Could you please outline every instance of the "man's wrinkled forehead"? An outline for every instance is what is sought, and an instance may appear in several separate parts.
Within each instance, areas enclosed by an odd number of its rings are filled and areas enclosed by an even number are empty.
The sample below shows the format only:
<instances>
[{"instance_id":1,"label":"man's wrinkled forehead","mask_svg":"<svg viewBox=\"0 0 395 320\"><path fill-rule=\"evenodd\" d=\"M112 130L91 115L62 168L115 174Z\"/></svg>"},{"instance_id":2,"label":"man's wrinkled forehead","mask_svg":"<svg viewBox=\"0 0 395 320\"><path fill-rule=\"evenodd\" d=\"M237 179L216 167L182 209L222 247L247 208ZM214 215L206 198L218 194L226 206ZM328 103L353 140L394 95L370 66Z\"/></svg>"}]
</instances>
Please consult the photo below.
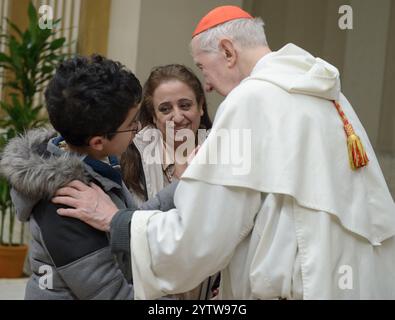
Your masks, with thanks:
<instances>
[{"instance_id":1,"label":"man's wrinkled forehead","mask_svg":"<svg viewBox=\"0 0 395 320\"><path fill-rule=\"evenodd\" d=\"M203 52L200 48L200 41L199 36L192 38L190 45L190 52L195 64L199 63L199 57Z\"/></svg>"},{"instance_id":2,"label":"man's wrinkled forehead","mask_svg":"<svg viewBox=\"0 0 395 320\"><path fill-rule=\"evenodd\" d=\"M192 39L190 43L190 51L192 55L196 54L200 46L200 35L197 36L193 38Z\"/></svg>"}]
</instances>

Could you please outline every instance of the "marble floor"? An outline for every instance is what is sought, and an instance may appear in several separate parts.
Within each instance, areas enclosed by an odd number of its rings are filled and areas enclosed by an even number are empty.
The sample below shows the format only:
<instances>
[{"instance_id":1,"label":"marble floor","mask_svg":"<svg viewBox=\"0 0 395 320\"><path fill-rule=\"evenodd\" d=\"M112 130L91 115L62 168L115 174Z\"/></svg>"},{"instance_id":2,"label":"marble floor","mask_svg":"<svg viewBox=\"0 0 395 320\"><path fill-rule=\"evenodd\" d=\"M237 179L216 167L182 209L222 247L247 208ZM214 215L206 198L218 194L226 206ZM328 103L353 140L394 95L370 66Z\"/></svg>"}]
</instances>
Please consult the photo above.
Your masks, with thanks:
<instances>
[{"instance_id":1,"label":"marble floor","mask_svg":"<svg viewBox=\"0 0 395 320\"><path fill-rule=\"evenodd\" d=\"M18 279L0 279L0 300L23 300L24 296L26 283L28 279L29 278L22 278Z\"/></svg>"}]
</instances>

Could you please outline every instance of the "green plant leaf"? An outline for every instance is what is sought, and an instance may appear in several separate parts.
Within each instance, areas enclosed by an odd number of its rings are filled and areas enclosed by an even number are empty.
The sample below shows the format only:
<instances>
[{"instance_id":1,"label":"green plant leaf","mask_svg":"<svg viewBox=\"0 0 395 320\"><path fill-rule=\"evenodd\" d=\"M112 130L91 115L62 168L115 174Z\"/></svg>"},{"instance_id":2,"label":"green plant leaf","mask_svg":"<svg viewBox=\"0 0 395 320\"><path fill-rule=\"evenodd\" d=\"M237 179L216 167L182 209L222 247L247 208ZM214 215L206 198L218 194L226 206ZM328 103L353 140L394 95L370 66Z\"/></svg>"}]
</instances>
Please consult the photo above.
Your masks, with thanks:
<instances>
[{"instance_id":1,"label":"green plant leaf","mask_svg":"<svg viewBox=\"0 0 395 320\"><path fill-rule=\"evenodd\" d=\"M21 37L22 37L22 32L12 21L5 17L4 19L8 22L7 23L11 28L12 29Z\"/></svg>"},{"instance_id":2,"label":"green plant leaf","mask_svg":"<svg viewBox=\"0 0 395 320\"><path fill-rule=\"evenodd\" d=\"M60 48L61 47L62 47L66 40L66 38L62 37L63 38L59 38L52 41L50 45L50 48L52 51Z\"/></svg>"},{"instance_id":3,"label":"green plant leaf","mask_svg":"<svg viewBox=\"0 0 395 320\"><path fill-rule=\"evenodd\" d=\"M36 23L37 25L38 20L37 13L36 9L31 1L30 0L28 7L28 13L29 21L32 23Z\"/></svg>"},{"instance_id":4,"label":"green plant leaf","mask_svg":"<svg viewBox=\"0 0 395 320\"><path fill-rule=\"evenodd\" d=\"M11 63L12 61L12 60L9 56L2 52L0 52L0 62L6 62Z\"/></svg>"},{"instance_id":5,"label":"green plant leaf","mask_svg":"<svg viewBox=\"0 0 395 320\"><path fill-rule=\"evenodd\" d=\"M14 70L12 67L12 66L2 63L0 63L0 68L1 68L8 70L12 70L10 71ZM2 76L2 78L5 74L6 73L2 73L0 76Z\"/></svg>"},{"instance_id":6,"label":"green plant leaf","mask_svg":"<svg viewBox=\"0 0 395 320\"><path fill-rule=\"evenodd\" d=\"M28 9L29 25L28 29L31 35L31 40L32 44L35 44L37 42L38 38L38 34L40 29L38 24L38 20L37 13L36 9L31 1L29 3Z\"/></svg>"},{"instance_id":7,"label":"green plant leaf","mask_svg":"<svg viewBox=\"0 0 395 320\"><path fill-rule=\"evenodd\" d=\"M0 120L0 152L9 140L28 129L45 125L49 121L41 112L44 108L43 104L35 105L33 99L36 93L44 89L48 80L52 77L55 68L60 61L64 60L67 55L61 52L63 48L67 48L66 39L61 37L59 25L60 19L53 21L53 29L40 29L38 23L38 17L36 9L30 0L28 11L29 25L25 30L15 25L13 21L8 21L8 29L14 31L12 36L0 29L0 41L5 48L4 52L0 52L0 73L6 69L9 77L3 85L12 88L7 98L0 102L0 108L3 114ZM11 202L9 196L9 187L7 181L0 181L0 209L10 210ZM0 242L6 241L1 231ZM5 224L1 221L0 232ZM6 217L2 213L2 218Z\"/></svg>"},{"instance_id":8,"label":"green plant leaf","mask_svg":"<svg viewBox=\"0 0 395 320\"><path fill-rule=\"evenodd\" d=\"M52 73L54 69L54 66L50 65L46 65L44 66L40 69L40 71L43 75L44 74Z\"/></svg>"},{"instance_id":9,"label":"green plant leaf","mask_svg":"<svg viewBox=\"0 0 395 320\"><path fill-rule=\"evenodd\" d=\"M9 87L13 88L17 90L21 90L21 87L20 87L18 82L16 81L7 81L9 82L5 82L3 85L3 86L8 87Z\"/></svg>"},{"instance_id":10,"label":"green plant leaf","mask_svg":"<svg viewBox=\"0 0 395 320\"><path fill-rule=\"evenodd\" d=\"M50 75L43 78L40 78L39 81L36 82L37 87L38 86L44 83L52 78L52 75Z\"/></svg>"},{"instance_id":11,"label":"green plant leaf","mask_svg":"<svg viewBox=\"0 0 395 320\"><path fill-rule=\"evenodd\" d=\"M20 73L21 71L22 58L21 54L20 45L16 39L14 38L16 37L11 36L10 39L9 50L10 48L10 57L14 66L15 66L15 71Z\"/></svg>"},{"instance_id":12,"label":"green plant leaf","mask_svg":"<svg viewBox=\"0 0 395 320\"><path fill-rule=\"evenodd\" d=\"M53 27L54 29L58 29L58 26L59 28L61 22L61 18L59 18L53 21Z\"/></svg>"},{"instance_id":13,"label":"green plant leaf","mask_svg":"<svg viewBox=\"0 0 395 320\"><path fill-rule=\"evenodd\" d=\"M37 120L32 124L32 128L42 127L44 125L48 123L48 120L46 119L39 119L41 120Z\"/></svg>"}]
</instances>

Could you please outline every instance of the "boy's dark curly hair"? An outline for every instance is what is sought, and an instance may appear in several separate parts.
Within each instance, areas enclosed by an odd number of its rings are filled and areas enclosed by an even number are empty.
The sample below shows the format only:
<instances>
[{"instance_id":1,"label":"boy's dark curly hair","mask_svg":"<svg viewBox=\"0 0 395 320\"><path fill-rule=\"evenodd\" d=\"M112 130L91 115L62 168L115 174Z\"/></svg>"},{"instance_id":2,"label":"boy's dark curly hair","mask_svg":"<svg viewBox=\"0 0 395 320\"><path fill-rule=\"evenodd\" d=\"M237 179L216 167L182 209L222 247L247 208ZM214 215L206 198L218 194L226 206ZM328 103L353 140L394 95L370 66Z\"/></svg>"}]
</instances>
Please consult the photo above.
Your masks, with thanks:
<instances>
[{"instance_id":1,"label":"boy's dark curly hair","mask_svg":"<svg viewBox=\"0 0 395 320\"><path fill-rule=\"evenodd\" d=\"M89 57L76 56L61 63L57 69L45 92L46 105L50 121L53 126L64 138L70 144L76 146L86 146L92 136L103 135L110 139L114 136L113 132L124 122L130 109L136 107L141 100L142 94L142 89L139 81L132 72L128 70L121 64L105 58L99 55L93 55Z\"/></svg>"}]
</instances>

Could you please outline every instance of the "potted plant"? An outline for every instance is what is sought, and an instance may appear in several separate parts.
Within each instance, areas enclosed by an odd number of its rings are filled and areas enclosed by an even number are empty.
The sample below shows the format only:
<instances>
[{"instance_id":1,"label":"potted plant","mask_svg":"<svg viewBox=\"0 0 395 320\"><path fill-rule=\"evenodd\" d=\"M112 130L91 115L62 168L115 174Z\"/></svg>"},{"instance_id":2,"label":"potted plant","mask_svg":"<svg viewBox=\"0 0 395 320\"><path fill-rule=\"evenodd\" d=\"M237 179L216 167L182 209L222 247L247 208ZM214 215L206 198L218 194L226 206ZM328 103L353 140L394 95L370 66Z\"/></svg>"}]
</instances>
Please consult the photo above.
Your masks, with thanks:
<instances>
[{"instance_id":1,"label":"potted plant","mask_svg":"<svg viewBox=\"0 0 395 320\"><path fill-rule=\"evenodd\" d=\"M43 105L35 102L36 95L43 91L47 82L51 77L58 63L66 57L60 52L65 43L65 37L56 37L58 20L52 23L52 29L40 29L36 10L30 1L28 8L29 25L25 31L21 31L16 25L7 19L7 23L10 33L1 32L0 39L5 44L6 52L0 52L0 68L3 72L3 89L6 93L3 101L0 101L0 153L9 140L29 129L44 125L47 121L42 112ZM27 246L23 244L24 232L24 224L21 225L19 237L15 233L15 215L10 196L10 188L4 177L0 177L0 278L6 278L19 277L23 275L23 266L27 250ZM14 238L20 239L15 243Z\"/></svg>"}]
</instances>

